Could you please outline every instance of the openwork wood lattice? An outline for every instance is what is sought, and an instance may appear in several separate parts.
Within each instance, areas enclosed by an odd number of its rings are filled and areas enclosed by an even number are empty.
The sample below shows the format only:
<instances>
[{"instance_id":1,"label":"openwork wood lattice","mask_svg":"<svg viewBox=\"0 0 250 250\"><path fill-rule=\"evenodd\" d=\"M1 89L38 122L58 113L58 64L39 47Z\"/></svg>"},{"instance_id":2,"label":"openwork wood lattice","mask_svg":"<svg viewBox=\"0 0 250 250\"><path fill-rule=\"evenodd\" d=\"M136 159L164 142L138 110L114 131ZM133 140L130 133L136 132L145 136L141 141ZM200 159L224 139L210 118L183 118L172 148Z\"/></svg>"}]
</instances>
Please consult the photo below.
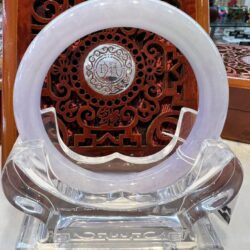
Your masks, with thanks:
<instances>
[{"instance_id":1,"label":"openwork wood lattice","mask_svg":"<svg viewBox=\"0 0 250 250\"><path fill-rule=\"evenodd\" d=\"M185 58L175 46L159 36L150 32L138 29L120 27L112 29L103 30L87 36L74 43L61 54L52 66L45 81L41 101L42 108L52 106L56 108L61 135L65 143L74 151L80 154L91 156L98 156L118 152L128 155L143 156L157 152L170 142L171 137L165 135L161 132L174 133L179 116L180 110L183 106L197 108L197 93L195 77L189 64ZM89 52L101 44L118 44L130 52L136 64L135 79L127 90L117 95L109 96L101 95L90 88L85 79L83 69L83 65ZM77 0L59 0L55 1L49 0L37 0L33 2L31 32L32 38L52 19L67 9L83 1ZM191 14L195 13L195 6L194 1L167 1L183 9Z\"/></svg>"},{"instance_id":2,"label":"openwork wood lattice","mask_svg":"<svg viewBox=\"0 0 250 250\"><path fill-rule=\"evenodd\" d=\"M233 77L246 79L250 79L250 49L248 46L230 45L217 45L218 48L221 54L225 64L228 76Z\"/></svg>"}]
</instances>

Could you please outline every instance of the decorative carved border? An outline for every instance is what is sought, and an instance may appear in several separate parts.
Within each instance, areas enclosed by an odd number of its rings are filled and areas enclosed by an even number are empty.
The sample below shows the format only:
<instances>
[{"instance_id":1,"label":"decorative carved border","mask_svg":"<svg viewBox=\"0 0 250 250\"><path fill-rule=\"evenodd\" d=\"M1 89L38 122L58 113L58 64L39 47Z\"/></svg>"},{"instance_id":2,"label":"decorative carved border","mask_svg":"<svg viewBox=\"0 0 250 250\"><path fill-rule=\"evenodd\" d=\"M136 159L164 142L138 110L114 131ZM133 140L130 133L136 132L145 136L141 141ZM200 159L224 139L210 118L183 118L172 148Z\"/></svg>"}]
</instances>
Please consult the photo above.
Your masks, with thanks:
<instances>
[{"instance_id":1,"label":"decorative carved border","mask_svg":"<svg viewBox=\"0 0 250 250\"><path fill-rule=\"evenodd\" d=\"M217 45L218 48L221 54L225 64L228 76L233 78L250 79L250 49L248 46L232 45L226 45L222 44L224 45Z\"/></svg>"},{"instance_id":2,"label":"decorative carved border","mask_svg":"<svg viewBox=\"0 0 250 250\"><path fill-rule=\"evenodd\" d=\"M12 99L12 94L15 75L18 63L19 63L26 49L33 37L30 31L38 27L31 26L30 15L34 0L5 0L4 11L4 30L5 34L4 45L4 73L3 96L3 124L4 122L3 131L3 161L5 161L15 141L17 135L15 125L13 114ZM198 20L207 30L206 19L204 23L205 16L208 16L208 9L203 0L182 0L182 4L187 4L188 8L183 5L183 10L187 10L188 14ZM70 3L76 2L79 3L82 1L76 1L70 0ZM191 13L190 9L192 12L195 8L195 12ZM196 6L196 8L190 6ZM9 60L10 57L13 60Z\"/></svg>"}]
</instances>

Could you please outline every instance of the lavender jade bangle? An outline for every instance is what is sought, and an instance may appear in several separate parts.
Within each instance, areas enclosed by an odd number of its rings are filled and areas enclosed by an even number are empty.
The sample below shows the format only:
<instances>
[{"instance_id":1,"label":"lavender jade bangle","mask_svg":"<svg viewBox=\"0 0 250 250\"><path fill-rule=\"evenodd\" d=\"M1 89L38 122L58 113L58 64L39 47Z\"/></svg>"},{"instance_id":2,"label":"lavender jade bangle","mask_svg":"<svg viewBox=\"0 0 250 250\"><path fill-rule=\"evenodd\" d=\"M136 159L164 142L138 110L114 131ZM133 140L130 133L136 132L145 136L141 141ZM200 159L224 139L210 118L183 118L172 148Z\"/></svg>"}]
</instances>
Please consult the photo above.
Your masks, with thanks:
<instances>
[{"instance_id":1,"label":"lavender jade bangle","mask_svg":"<svg viewBox=\"0 0 250 250\"><path fill-rule=\"evenodd\" d=\"M199 109L196 123L186 142L180 148L182 154L188 157L195 158L199 152L200 146L204 139L219 139L222 130L227 112L228 104L228 83L224 65L216 47L210 38L196 22L184 13L172 6L158 0L91 0L78 5L63 13L47 25L37 36L31 44L24 56L18 71L14 89L14 110L17 127L22 140L32 140L39 139L44 140L49 156L52 171L58 179L72 187L91 193L111 193L121 191L136 193L143 193L156 191L176 182L181 177L188 173L192 167L176 153L153 168L139 173L95 173L81 168L61 154L54 146L45 131L41 117L40 106L41 92L44 80L49 69L60 53L78 39L96 31L113 27L131 27L143 29L153 32L167 39L180 49L189 61L194 71L198 82L199 92Z\"/></svg>"}]
</instances>

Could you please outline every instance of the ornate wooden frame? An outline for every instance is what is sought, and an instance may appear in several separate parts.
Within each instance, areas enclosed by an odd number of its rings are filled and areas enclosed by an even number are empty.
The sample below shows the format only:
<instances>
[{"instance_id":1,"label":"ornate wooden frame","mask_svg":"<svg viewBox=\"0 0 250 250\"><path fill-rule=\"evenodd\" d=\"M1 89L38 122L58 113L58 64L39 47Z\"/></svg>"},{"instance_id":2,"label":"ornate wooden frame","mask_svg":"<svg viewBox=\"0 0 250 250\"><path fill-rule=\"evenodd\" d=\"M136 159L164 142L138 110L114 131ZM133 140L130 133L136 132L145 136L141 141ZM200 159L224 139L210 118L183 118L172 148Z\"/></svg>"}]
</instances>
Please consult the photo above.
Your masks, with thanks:
<instances>
[{"instance_id":1,"label":"ornate wooden frame","mask_svg":"<svg viewBox=\"0 0 250 250\"><path fill-rule=\"evenodd\" d=\"M229 78L229 83L231 88L233 88L250 89L250 66L249 62L244 62L244 58L247 58L249 61L250 55L250 50L248 46L227 45L222 44L224 45L218 45L218 48L223 58Z\"/></svg>"},{"instance_id":2,"label":"ornate wooden frame","mask_svg":"<svg viewBox=\"0 0 250 250\"><path fill-rule=\"evenodd\" d=\"M34 0L4 0L4 52L3 75L2 102L2 117L3 121L2 140L2 152L3 162L5 161L16 139L17 135L13 113L12 99L15 74L19 63L30 41L30 37L29 37L31 26L30 28L31 23L27 17L27 13L30 11L30 7ZM208 22L209 24L208 16L208 1L204 0L183 0L184 9L189 8L189 4L193 6L188 12L192 16L208 31ZM82 0L75 0L75 3L82 2Z\"/></svg>"}]
</instances>

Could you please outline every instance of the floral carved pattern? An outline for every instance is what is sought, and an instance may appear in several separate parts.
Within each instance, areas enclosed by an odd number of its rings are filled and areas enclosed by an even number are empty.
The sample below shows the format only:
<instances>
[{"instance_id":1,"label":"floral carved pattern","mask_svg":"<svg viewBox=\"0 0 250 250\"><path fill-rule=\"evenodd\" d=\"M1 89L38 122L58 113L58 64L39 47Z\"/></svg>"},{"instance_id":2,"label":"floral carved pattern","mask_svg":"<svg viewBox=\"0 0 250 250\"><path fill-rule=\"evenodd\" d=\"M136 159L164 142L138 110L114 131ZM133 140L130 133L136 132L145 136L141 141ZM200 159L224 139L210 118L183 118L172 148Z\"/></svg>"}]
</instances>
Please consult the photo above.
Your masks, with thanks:
<instances>
[{"instance_id":1,"label":"floral carved pattern","mask_svg":"<svg viewBox=\"0 0 250 250\"><path fill-rule=\"evenodd\" d=\"M171 138L162 132L174 133L182 106L197 108L197 93L195 76L187 60L174 45L157 35L147 31L123 27L104 30L91 34L77 41L65 50L57 59L51 67L44 84L41 101L42 108L51 107L56 108L61 135L65 143L74 151L80 154L91 156L98 156L105 155L115 152L119 152L127 155L142 156L149 155L159 151L170 142ZM101 44L116 44L126 49L132 55L136 69L134 81L125 91L116 95L103 95L93 90L86 82L83 69L85 60L91 51ZM83 1L71 0L38 0L34 2L32 13L32 33L33 37L52 19L67 9Z\"/></svg>"},{"instance_id":2,"label":"floral carved pattern","mask_svg":"<svg viewBox=\"0 0 250 250\"><path fill-rule=\"evenodd\" d=\"M248 46L230 45L217 45L218 48L221 54L225 64L228 75L232 77L236 77L241 78L250 79L250 49Z\"/></svg>"}]
</instances>

